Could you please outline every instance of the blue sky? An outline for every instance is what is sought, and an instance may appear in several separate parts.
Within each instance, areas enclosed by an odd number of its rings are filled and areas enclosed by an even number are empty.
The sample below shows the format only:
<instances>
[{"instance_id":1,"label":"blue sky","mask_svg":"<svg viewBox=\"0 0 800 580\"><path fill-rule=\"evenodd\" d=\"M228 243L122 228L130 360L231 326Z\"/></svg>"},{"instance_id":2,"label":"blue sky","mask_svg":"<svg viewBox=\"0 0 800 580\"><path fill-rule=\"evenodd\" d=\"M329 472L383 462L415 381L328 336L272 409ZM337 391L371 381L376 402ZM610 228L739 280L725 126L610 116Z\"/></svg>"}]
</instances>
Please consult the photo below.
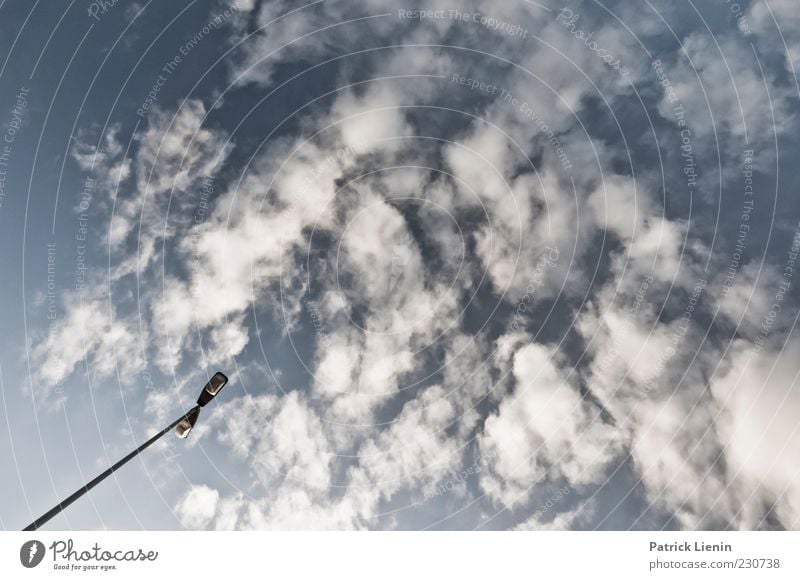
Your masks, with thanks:
<instances>
[{"instance_id":1,"label":"blue sky","mask_svg":"<svg viewBox=\"0 0 800 580\"><path fill-rule=\"evenodd\" d=\"M0 218L2 411L0 528L18 529L191 406L201 385L218 369L232 378L186 442L170 436L51 522L56 529L797 529L800 509L796 320L800 211L796 194L799 20L790 0L731 3L627 2L358 2L213 1L164 6L141 2L31 3L0 1Z\"/></svg>"}]
</instances>

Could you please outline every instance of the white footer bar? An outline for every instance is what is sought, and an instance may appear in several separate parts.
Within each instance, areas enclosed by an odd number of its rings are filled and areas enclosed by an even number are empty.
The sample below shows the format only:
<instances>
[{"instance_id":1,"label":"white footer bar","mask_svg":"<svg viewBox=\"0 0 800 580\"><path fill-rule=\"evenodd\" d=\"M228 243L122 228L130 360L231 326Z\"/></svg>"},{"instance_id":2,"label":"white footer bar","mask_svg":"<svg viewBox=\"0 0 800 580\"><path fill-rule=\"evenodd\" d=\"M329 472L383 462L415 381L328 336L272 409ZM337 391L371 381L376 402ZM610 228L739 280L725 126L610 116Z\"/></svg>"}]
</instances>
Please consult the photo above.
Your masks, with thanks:
<instances>
[{"instance_id":1,"label":"white footer bar","mask_svg":"<svg viewBox=\"0 0 800 580\"><path fill-rule=\"evenodd\" d=\"M639 579L700 578L750 578L767 579L800 578L800 532L356 532L97 532L0 532L0 576L7 578L214 578L263 578L396 579L410 580L436 578L555 578L585 574L592 578Z\"/></svg>"}]
</instances>

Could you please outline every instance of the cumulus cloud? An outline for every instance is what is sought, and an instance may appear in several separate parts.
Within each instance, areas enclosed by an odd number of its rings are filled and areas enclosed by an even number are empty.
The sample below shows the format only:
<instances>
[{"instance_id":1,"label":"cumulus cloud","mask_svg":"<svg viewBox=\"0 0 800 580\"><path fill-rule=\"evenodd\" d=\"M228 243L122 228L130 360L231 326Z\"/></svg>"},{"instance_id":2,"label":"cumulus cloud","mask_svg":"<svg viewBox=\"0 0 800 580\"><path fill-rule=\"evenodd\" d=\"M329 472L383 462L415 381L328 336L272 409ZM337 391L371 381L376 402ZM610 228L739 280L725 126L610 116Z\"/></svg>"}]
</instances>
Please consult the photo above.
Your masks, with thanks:
<instances>
[{"instance_id":1,"label":"cumulus cloud","mask_svg":"<svg viewBox=\"0 0 800 580\"><path fill-rule=\"evenodd\" d=\"M34 383L35 390L46 407L57 408L66 398L66 393L62 386L83 361L88 362L92 381L102 382L116 375L129 385L132 376L144 366L144 337L132 319L122 316L113 301L99 293L99 288L95 287L94 293L69 293L65 306L66 316L56 322L44 338L34 345L31 354L37 366Z\"/></svg>"},{"instance_id":2,"label":"cumulus cloud","mask_svg":"<svg viewBox=\"0 0 800 580\"><path fill-rule=\"evenodd\" d=\"M220 503L218 491L210 488L204 485L192 486L180 501L176 507L176 511L184 525L190 528L201 529L206 527L216 513L218 504Z\"/></svg>"},{"instance_id":3,"label":"cumulus cloud","mask_svg":"<svg viewBox=\"0 0 800 580\"><path fill-rule=\"evenodd\" d=\"M513 373L516 384L515 391L502 401L497 414L488 418L480 444L483 449L497 456L490 474L483 478L481 484L488 494L509 507L528 502L530 488L548 478L557 479L563 477L570 485L580 486L604 481L604 473L611 461L622 449L620 437L613 427L604 423L598 409L582 399L580 394L552 359L553 353L543 346L532 344L521 348L514 356Z\"/></svg>"},{"instance_id":4,"label":"cumulus cloud","mask_svg":"<svg viewBox=\"0 0 800 580\"><path fill-rule=\"evenodd\" d=\"M779 351L755 352L751 344L745 341L737 341L731 348L731 365L711 382L710 388L715 400L719 401L719 437L723 446L730 476L728 488L739 500L735 505L734 519L743 530L766 527L768 514L774 514L786 529L797 529L800 502L800 484L792 458L798 455L797 413L800 408L800 398L796 387L797 375L792 362L798 347L796 340L790 340Z\"/></svg>"}]
</instances>

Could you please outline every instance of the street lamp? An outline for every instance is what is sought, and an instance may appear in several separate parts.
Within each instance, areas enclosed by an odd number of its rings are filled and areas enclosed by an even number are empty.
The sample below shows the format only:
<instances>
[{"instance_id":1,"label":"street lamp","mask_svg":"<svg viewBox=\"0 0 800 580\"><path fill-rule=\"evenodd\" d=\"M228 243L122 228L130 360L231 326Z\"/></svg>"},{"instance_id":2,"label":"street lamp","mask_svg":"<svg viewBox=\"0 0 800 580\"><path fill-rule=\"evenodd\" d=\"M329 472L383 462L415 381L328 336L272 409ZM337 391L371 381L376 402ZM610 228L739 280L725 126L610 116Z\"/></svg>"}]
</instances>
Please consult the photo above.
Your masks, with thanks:
<instances>
[{"instance_id":1,"label":"street lamp","mask_svg":"<svg viewBox=\"0 0 800 580\"><path fill-rule=\"evenodd\" d=\"M196 406L179 422L176 428L176 436L182 439L186 438L195 424L199 415L200 408Z\"/></svg>"},{"instance_id":2,"label":"street lamp","mask_svg":"<svg viewBox=\"0 0 800 580\"><path fill-rule=\"evenodd\" d=\"M200 409L209 403L220 391L229 380L222 372L217 372L204 387L197 400L196 406L159 432L146 442L123 458L30 524L22 530L29 531L36 530L90 490L134 457L138 455L175 426L178 438L186 438L198 419Z\"/></svg>"}]
</instances>

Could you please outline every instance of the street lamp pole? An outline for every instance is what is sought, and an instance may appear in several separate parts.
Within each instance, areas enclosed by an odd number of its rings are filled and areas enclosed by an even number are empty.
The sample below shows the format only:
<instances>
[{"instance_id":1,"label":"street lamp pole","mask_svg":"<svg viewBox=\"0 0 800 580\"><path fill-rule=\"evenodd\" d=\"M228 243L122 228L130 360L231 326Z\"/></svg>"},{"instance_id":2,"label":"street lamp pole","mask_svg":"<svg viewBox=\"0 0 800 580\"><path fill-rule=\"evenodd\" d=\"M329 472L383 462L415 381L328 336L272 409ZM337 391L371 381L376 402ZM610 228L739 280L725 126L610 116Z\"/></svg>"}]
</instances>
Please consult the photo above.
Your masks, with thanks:
<instances>
[{"instance_id":1,"label":"street lamp pole","mask_svg":"<svg viewBox=\"0 0 800 580\"><path fill-rule=\"evenodd\" d=\"M116 471L131 459L139 454L186 418L189 413L187 413L159 432L146 442L113 465L54 507L23 529L23 531L31 531L36 530L90 490L112 473Z\"/></svg>"},{"instance_id":2,"label":"street lamp pole","mask_svg":"<svg viewBox=\"0 0 800 580\"><path fill-rule=\"evenodd\" d=\"M47 522L89 491L111 474L118 470L130 460L138 455L173 428L177 427L176 434L183 439L187 436L197 420L201 408L211 401L227 382L227 377L218 371L206 385L197 401L197 405L152 437L147 441L69 496L23 529L23 531L32 531L38 529Z\"/></svg>"}]
</instances>

